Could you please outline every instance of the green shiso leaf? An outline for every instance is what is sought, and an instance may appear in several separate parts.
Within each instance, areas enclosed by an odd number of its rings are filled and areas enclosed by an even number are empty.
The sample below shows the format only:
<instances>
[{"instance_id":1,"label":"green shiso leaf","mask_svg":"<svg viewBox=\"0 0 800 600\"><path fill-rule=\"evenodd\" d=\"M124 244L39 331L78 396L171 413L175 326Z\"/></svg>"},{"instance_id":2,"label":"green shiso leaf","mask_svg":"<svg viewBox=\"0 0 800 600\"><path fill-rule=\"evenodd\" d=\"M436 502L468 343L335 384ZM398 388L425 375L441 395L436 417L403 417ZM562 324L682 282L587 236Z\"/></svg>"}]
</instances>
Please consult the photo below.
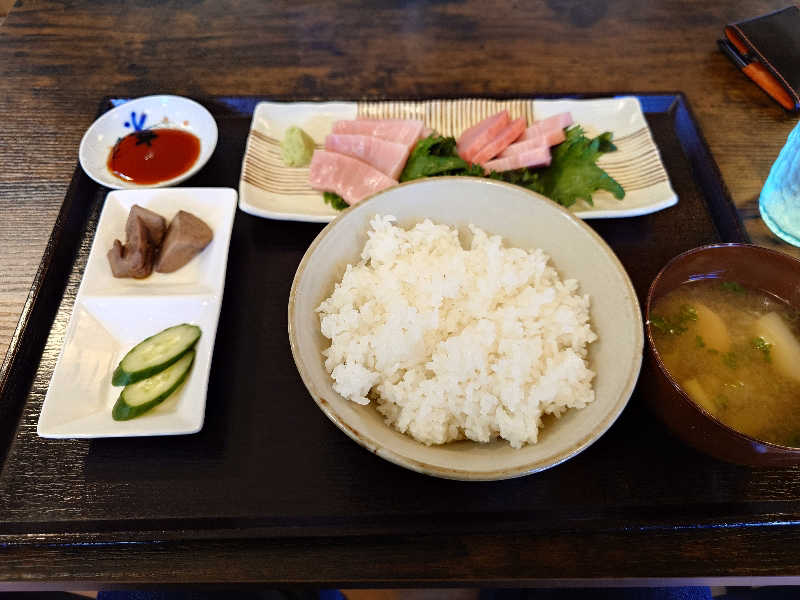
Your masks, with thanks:
<instances>
[{"instance_id":1,"label":"green shiso leaf","mask_svg":"<svg viewBox=\"0 0 800 600\"><path fill-rule=\"evenodd\" d=\"M471 165L459 157L456 151L456 140L452 137L434 136L432 135L419 141L411 153L404 169L400 176L399 181L404 182L426 177L446 175L466 175L483 176L482 167L475 165Z\"/></svg>"},{"instance_id":2,"label":"green shiso leaf","mask_svg":"<svg viewBox=\"0 0 800 600\"><path fill-rule=\"evenodd\" d=\"M579 199L586 201L589 205L593 205L592 194L598 190L606 190L619 199L624 198L625 193L621 185L595 163L603 153L616 150L611 140L612 133L606 132L593 139L587 138L579 125L565 131L566 140L552 149L551 165L537 171L534 181L526 186L552 199L565 207L570 207Z\"/></svg>"},{"instance_id":3,"label":"green shiso leaf","mask_svg":"<svg viewBox=\"0 0 800 600\"><path fill-rule=\"evenodd\" d=\"M327 191L323 193L323 198L325 203L330 205L333 209L341 211L349 207L347 203L342 197L335 193Z\"/></svg>"},{"instance_id":4,"label":"green shiso leaf","mask_svg":"<svg viewBox=\"0 0 800 600\"><path fill-rule=\"evenodd\" d=\"M595 163L602 154L615 151L611 132L606 132L593 139L586 137L581 127L577 126L565 131L565 141L553 148L551 164L547 167L537 168L526 168L510 171L485 173L481 166L468 163L458 156L455 138L433 135L419 141L412 152L400 177L401 183L425 177L448 175L462 175L484 177L525 187L542 194L567 207L572 206L579 198L593 205L592 194L598 190L607 190L620 200L626 195L623 188L601 168Z\"/></svg>"}]
</instances>

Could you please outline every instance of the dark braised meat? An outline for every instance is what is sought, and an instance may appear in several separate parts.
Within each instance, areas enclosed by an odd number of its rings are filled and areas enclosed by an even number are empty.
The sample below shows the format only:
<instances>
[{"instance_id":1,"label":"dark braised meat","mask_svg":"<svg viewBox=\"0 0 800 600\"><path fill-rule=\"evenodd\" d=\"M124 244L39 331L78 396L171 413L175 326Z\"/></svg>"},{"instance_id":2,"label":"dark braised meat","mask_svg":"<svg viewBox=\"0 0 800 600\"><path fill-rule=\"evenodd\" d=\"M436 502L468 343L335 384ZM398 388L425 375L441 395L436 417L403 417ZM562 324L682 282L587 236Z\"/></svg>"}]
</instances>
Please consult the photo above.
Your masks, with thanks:
<instances>
[{"instance_id":1,"label":"dark braised meat","mask_svg":"<svg viewBox=\"0 0 800 600\"><path fill-rule=\"evenodd\" d=\"M129 240L131 235L130 231L134 221L138 218L142 220L146 228L152 243L157 247L161 244L167 227L165 218L158 214L150 210L135 204L131 208L126 226L126 234Z\"/></svg>"},{"instance_id":2,"label":"dark braised meat","mask_svg":"<svg viewBox=\"0 0 800 600\"><path fill-rule=\"evenodd\" d=\"M124 247L119 240L115 240L107 255L114 277L146 278L152 272L156 249L143 219L136 216L129 218L126 227L126 243Z\"/></svg>"},{"instance_id":3,"label":"dark braised meat","mask_svg":"<svg viewBox=\"0 0 800 600\"><path fill-rule=\"evenodd\" d=\"M169 225L156 261L155 270L162 273L171 273L182 267L203 250L212 241L213 233L206 223L190 213L180 210L173 218Z\"/></svg>"}]
</instances>

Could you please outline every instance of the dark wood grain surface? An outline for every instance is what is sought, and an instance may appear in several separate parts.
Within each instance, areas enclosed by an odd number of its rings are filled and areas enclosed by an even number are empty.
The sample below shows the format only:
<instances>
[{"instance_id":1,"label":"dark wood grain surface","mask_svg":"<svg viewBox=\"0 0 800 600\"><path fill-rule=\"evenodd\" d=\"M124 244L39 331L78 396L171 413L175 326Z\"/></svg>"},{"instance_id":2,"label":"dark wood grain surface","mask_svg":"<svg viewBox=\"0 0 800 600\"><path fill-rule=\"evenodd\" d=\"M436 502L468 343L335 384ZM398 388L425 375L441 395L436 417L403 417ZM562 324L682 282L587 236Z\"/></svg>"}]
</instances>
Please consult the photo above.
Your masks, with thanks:
<instances>
[{"instance_id":1,"label":"dark wood grain surface","mask_svg":"<svg viewBox=\"0 0 800 600\"><path fill-rule=\"evenodd\" d=\"M19 0L0 30L0 356L7 350L75 167L78 143L104 96L134 96L163 92L199 97L245 94L270 96L399 98L534 93L681 90L687 96L753 242L798 254L772 236L758 218L757 196L775 157L796 121L757 89L717 50L715 41L724 23L779 8L783 2L586 2L575 0L521 3L447 2L289 4L253 2L38 2ZM528 583L552 579L779 577L799 576L796 526L768 527L769 516L786 523L785 505L798 499L797 485L779 485L785 478L798 482L797 473L788 469L766 477L740 473L736 480L707 481L759 508L765 520L735 529L601 531L597 529L509 534L364 536L349 539L196 541L122 546L52 546L45 536L0 548L0 581L58 585L105 582L115 585L191 581L206 583L276 581L348 584L395 583ZM113 454L86 466L110 472L117 458ZM596 485L631 484L624 476L597 477ZM662 489L667 493L683 483L672 473ZM638 497L633 486L623 491L633 505ZM634 560L630 548L642 548L642 560ZM25 494L21 490L18 508L24 510Z\"/></svg>"}]
</instances>

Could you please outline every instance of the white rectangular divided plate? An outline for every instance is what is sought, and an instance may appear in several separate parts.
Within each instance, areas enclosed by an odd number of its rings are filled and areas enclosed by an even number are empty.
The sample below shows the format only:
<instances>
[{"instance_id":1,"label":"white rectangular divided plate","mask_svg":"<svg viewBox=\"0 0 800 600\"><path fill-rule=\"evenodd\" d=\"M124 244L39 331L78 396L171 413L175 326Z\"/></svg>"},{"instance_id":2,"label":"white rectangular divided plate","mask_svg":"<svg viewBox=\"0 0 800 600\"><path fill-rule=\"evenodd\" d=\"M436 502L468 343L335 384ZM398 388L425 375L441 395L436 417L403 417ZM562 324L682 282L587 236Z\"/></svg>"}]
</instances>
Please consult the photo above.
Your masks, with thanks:
<instances>
[{"instance_id":1,"label":"white rectangular divided plate","mask_svg":"<svg viewBox=\"0 0 800 600\"><path fill-rule=\"evenodd\" d=\"M583 219L639 216L665 209L676 204L678 199L672 188L638 100L634 97L611 98L578 100L497 100L481 99L372 102L261 102L256 106L247 143L239 188L239 206L244 211L257 216L275 219L320 222L329 222L339 213L324 203L320 192L312 190L308 182L310 169L286 167L280 156L280 143L287 128L294 125L303 128L321 148L335 120L361 118L421 118L426 125L441 134L456 136L479 120L506 108L513 118L525 116L529 122L567 111L571 112L575 122L593 136L606 131L612 131L618 151L601 156L597 163L623 186L627 194L621 202L607 192L599 191L594 196L594 207L579 200L570 210Z\"/></svg>"},{"instance_id":2,"label":"white rectangular divided plate","mask_svg":"<svg viewBox=\"0 0 800 600\"><path fill-rule=\"evenodd\" d=\"M237 202L236 190L228 188L166 188L112 191L107 195L61 349L39 418L37 432L43 438L83 438L186 434L198 432L203 426L209 373L224 287L228 251ZM203 332L197 344L195 362L186 383L163 403L141 416L128 421L113 421L111 411L122 388L111 386L111 375L122 357L137 343L167 327L187 322L198 325ZM154 273L144 280L113 278L106 254L116 238L125 241L125 225L130 208L135 204L153 210L169 221L180 209L190 212L208 224L214 235L211 243L185 266L171 274Z\"/></svg>"}]
</instances>

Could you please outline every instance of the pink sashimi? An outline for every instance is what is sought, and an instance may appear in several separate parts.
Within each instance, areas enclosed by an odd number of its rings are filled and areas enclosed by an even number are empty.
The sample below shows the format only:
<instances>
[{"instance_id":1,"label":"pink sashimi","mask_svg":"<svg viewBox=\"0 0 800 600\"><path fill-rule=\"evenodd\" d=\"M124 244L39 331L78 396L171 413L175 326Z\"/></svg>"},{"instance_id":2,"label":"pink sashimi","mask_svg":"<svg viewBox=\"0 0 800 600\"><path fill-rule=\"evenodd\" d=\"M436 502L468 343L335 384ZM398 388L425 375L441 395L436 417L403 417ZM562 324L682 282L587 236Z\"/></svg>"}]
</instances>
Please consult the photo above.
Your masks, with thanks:
<instances>
[{"instance_id":1,"label":"pink sashimi","mask_svg":"<svg viewBox=\"0 0 800 600\"><path fill-rule=\"evenodd\" d=\"M513 121L507 126L493 139L473 156L472 162L479 164L483 164L490 160L499 154L515 141L525 131L526 125L526 119L522 117Z\"/></svg>"},{"instance_id":2,"label":"pink sashimi","mask_svg":"<svg viewBox=\"0 0 800 600\"><path fill-rule=\"evenodd\" d=\"M526 140L539 135L543 135L548 138L549 145L555 145L564 141L563 129L573 124L571 113L565 112L534 122L528 127L521 137L520 141Z\"/></svg>"},{"instance_id":3,"label":"pink sashimi","mask_svg":"<svg viewBox=\"0 0 800 600\"><path fill-rule=\"evenodd\" d=\"M507 126L510 121L510 116L506 109L483 120L464 131L457 142L457 151L460 157L469 162L475 162L473 159L476 154L491 141L498 136L501 131Z\"/></svg>"},{"instance_id":4,"label":"pink sashimi","mask_svg":"<svg viewBox=\"0 0 800 600\"><path fill-rule=\"evenodd\" d=\"M341 196L350 206L373 194L398 184L399 183L363 161L341 154L324 150L314 150L310 167L310 181L311 187L317 190L334 192Z\"/></svg>"},{"instance_id":5,"label":"pink sashimi","mask_svg":"<svg viewBox=\"0 0 800 600\"><path fill-rule=\"evenodd\" d=\"M527 141L533 139L543 139L546 145L551 146L561 143L565 140L565 134L563 129L556 129L542 130L542 128L534 124L534 125L526 129L524 133L520 136L519 141Z\"/></svg>"},{"instance_id":6,"label":"pink sashimi","mask_svg":"<svg viewBox=\"0 0 800 600\"><path fill-rule=\"evenodd\" d=\"M551 157L549 147L544 146L541 146L502 158L496 159L483 164L484 169L488 172L494 171L499 172L517 169L525 167L532 167L545 166L550 164Z\"/></svg>"},{"instance_id":7,"label":"pink sashimi","mask_svg":"<svg viewBox=\"0 0 800 600\"><path fill-rule=\"evenodd\" d=\"M355 134L331 134L326 137L325 144L325 150L342 154L358 159L372 166L393 179L397 180L405 165L409 154L409 147L404 144L389 141L375 137Z\"/></svg>"},{"instance_id":8,"label":"pink sashimi","mask_svg":"<svg viewBox=\"0 0 800 600\"><path fill-rule=\"evenodd\" d=\"M572 125L573 123L573 119L570 112L566 112L553 115L550 117L533 122L538 123L547 128L554 129L563 129Z\"/></svg>"},{"instance_id":9,"label":"pink sashimi","mask_svg":"<svg viewBox=\"0 0 800 600\"><path fill-rule=\"evenodd\" d=\"M419 120L384 119L358 119L354 120L341 120L333 123L333 134L350 134L370 136L393 142L405 144L410 150L419 139L424 127L423 121Z\"/></svg>"},{"instance_id":10,"label":"pink sashimi","mask_svg":"<svg viewBox=\"0 0 800 600\"><path fill-rule=\"evenodd\" d=\"M559 129L553 130L545 134L546 141L548 146L553 146L562 143L566 138L565 133L563 128Z\"/></svg>"},{"instance_id":11,"label":"pink sashimi","mask_svg":"<svg viewBox=\"0 0 800 600\"><path fill-rule=\"evenodd\" d=\"M549 147L550 145L546 137L540 134L536 136L522 141L518 141L510 145L502 152L498 155L501 159L510 156L539 147Z\"/></svg>"}]
</instances>

